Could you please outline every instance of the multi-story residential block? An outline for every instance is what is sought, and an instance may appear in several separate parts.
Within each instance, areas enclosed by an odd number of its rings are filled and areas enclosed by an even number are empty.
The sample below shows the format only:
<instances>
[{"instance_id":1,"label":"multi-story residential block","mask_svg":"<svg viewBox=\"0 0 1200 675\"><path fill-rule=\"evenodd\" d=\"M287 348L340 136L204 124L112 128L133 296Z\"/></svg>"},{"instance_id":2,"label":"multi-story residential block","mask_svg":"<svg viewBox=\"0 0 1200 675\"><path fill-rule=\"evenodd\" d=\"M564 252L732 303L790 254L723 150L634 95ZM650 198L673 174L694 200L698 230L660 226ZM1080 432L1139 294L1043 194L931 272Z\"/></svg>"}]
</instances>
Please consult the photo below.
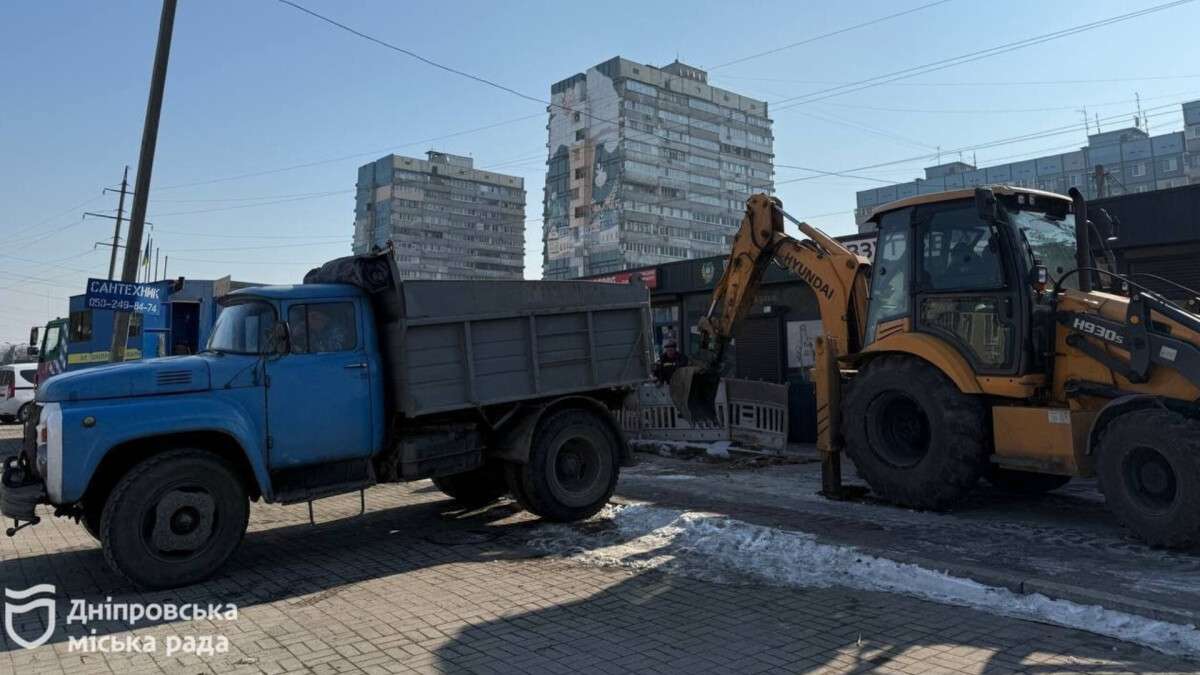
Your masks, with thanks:
<instances>
[{"instance_id":1,"label":"multi-story residential block","mask_svg":"<svg viewBox=\"0 0 1200 675\"><path fill-rule=\"evenodd\" d=\"M773 190L773 138L766 103L709 85L706 72L677 61L662 68L639 64L617 57L552 85L548 128L548 157L544 199L544 277L572 278L673 261L727 253L750 193Z\"/></svg>"},{"instance_id":2,"label":"multi-story residential block","mask_svg":"<svg viewBox=\"0 0 1200 675\"><path fill-rule=\"evenodd\" d=\"M1200 100L1182 104L1185 130L1151 136L1141 128L1132 127L1088 135L1088 144L1076 151L982 168L963 162L952 162L926 168L922 179L857 192L856 218L861 228L875 207L914 195L959 189L987 184L1004 183L1065 193L1072 187L1079 188L1089 199L1177 187L1191 183L1200 183Z\"/></svg>"},{"instance_id":3,"label":"multi-story residential block","mask_svg":"<svg viewBox=\"0 0 1200 675\"><path fill-rule=\"evenodd\" d=\"M403 279L519 279L523 277L525 192L523 178L474 168L472 158L429 150L426 160L390 154L358 169L353 251L357 254L384 248L390 241Z\"/></svg>"}]
</instances>

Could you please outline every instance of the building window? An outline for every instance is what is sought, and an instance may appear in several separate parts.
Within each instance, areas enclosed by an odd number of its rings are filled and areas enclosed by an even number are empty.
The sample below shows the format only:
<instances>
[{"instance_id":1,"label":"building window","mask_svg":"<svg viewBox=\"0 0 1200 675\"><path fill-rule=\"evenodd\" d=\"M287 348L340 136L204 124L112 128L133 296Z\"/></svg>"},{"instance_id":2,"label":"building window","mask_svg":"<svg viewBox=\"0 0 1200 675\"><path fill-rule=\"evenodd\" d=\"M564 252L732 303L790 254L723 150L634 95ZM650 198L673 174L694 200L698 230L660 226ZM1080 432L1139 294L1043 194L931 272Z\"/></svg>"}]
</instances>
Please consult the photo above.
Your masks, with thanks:
<instances>
[{"instance_id":1,"label":"building window","mask_svg":"<svg viewBox=\"0 0 1200 675\"><path fill-rule=\"evenodd\" d=\"M1131 175L1134 177L1144 177L1146 174L1146 166L1144 162L1138 162L1133 165L1131 169Z\"/></svg>"},{"instance_id":2,"label":"building window","mask_svg":"<svg viewBox=\"0 0 1200 675\"><path fill-rule=\"evenodd\" d=\"M1163 172L1172 172L1178 170L1178 158L1172 157L1163 160L1162 166Z\"/></svg>"},{"instance_id":3,"label":"building window","mask_svg":"<svg viewBox=\"0 0 1200 675\"><path fill-rule=\"evenodd\" d=\"M586 139L586 130L580 129L575 131L575 141L582 141Z\"/></svg>"},{"instance_id":4,"label":"building window","mask_svg":"<svg viewBox=\"0 0 1200 675\"><path fill-rule=\"evenodd\" d=\"M581 120L581 113L579 112L574 112L573 115L573 121L576 122L580 122Z\"/></svg>"},{"instance_id":5,"label":"building window","mask_svg":"<svg viewBox=\"0 0 1200 675\"><path fill-rule=\"evenodd\" d=\"M574 174L574 178L581 180L587 178L587 168L585 167L575 168Z\"/></svg>"},{"instance_id":6,"label":"building window","mask_svg":"<svg viewBox=\"0 0 1200 675\"><path fill-rule=\"evenodd\" d=\"M1071 174L1069 177L1069 183L1070 187L1079 187L1081 184L1081 174Z\"/></svg>"},{"instance_id":7,"label":"building window","mask_svg":"<svg viewBox=\"0 0 1200 675\"><path fill-rule=\"evenodd\" d=\"M144 319L142 314L138 313L132 313L130 319L128 333L128 337L132 338L141 336L143 328Z\"/></svg>"}]
</instances>

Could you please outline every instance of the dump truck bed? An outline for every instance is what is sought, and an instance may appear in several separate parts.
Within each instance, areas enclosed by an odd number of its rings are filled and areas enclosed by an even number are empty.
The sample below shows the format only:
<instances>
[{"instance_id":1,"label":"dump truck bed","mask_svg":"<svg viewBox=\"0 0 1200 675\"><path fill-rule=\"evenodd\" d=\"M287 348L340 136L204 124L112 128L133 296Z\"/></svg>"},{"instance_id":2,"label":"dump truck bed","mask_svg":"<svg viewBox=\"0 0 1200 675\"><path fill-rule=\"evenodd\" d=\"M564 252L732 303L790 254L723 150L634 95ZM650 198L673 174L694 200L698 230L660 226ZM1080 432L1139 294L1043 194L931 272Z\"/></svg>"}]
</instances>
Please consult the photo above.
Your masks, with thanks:
<instances>
[{"instance_id":1,"label":"dump truck bed","mask_svg":"<svg viewBox=\"0 0 1200 675\"><path fill-rule=\"evenodd\" d=\"M525 400L630 386L649 380L652 365L648 292L643 286L577 281L384 281L378 268L386 263L392 280L397 276L387 256L361 256L345 262L334 261L306 276L306 283L335 281L358 285L372 295L387 378L388 403L394 412L413 417Z\"/></svg>"}]
</instances>

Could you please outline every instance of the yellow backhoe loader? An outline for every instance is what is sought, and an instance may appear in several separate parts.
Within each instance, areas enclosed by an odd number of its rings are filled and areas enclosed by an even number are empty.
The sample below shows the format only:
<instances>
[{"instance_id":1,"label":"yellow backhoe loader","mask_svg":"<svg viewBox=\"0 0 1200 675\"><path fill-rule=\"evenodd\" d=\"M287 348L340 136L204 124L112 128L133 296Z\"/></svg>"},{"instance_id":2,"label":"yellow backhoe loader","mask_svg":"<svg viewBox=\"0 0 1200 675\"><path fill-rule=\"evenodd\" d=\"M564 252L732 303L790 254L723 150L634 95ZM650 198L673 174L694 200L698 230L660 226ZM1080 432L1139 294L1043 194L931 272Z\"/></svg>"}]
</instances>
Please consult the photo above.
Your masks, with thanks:
<instances>
[{"instance_id":1,"label":"yellow backhoe loader","mask_svg":"<svg viewBox=\"0 0 1200 675\"><path fill-rule=\"evenodd\" d=\"M841 495L840 453L845 450L873 492L894 503L922 509L947 509L982 478L1014 491L1041 492L1062 486L1074 476L1097 476L1110 510L1141 539L1156 546L1185 547L1200 543L1200 323L1194 291L1180 288L1192 300L1177 303L1094 261L1093 246L1104 247L1081 194L1073 189L1070 197L1031 189L995 186L911 197L879 208L870 219L879 231L873 265L826 234L785 214L779 200L760 194L750 198L723 275L699 324L702 351L671 380L672 397L683 414L693 420L710 419L724 355L737 324L752 306L765 268L777 263L809 283L818 301L823 326L813 376L817 391L818 447L823 457L823 492L832 498ZM785 217L807 238L796 239L784 233Z\"/></svg>"}]
</instances>

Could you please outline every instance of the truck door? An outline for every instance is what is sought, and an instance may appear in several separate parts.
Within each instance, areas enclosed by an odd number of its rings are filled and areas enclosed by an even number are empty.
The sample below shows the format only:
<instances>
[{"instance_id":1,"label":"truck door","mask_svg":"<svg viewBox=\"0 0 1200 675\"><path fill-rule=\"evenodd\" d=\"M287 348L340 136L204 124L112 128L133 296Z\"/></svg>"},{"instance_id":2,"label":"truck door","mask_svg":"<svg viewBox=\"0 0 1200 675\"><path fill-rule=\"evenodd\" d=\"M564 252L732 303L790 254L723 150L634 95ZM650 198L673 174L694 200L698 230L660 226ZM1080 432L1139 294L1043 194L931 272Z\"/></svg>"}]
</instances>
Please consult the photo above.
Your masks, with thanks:
<instances>
[{"instance_id":1,"label":"truck door","mask_svg":"<svg viewBox=\"0 0 1200 675\"><path fill-rule=\"evenodd\" d=\"M269 457L271 470L368 457L371 452L371 386L361 312L353 300L321 300L290 303L286 310L290 336L289 353L268 362L268 419L270 438Z\"/></svg>"}]
</instances>

